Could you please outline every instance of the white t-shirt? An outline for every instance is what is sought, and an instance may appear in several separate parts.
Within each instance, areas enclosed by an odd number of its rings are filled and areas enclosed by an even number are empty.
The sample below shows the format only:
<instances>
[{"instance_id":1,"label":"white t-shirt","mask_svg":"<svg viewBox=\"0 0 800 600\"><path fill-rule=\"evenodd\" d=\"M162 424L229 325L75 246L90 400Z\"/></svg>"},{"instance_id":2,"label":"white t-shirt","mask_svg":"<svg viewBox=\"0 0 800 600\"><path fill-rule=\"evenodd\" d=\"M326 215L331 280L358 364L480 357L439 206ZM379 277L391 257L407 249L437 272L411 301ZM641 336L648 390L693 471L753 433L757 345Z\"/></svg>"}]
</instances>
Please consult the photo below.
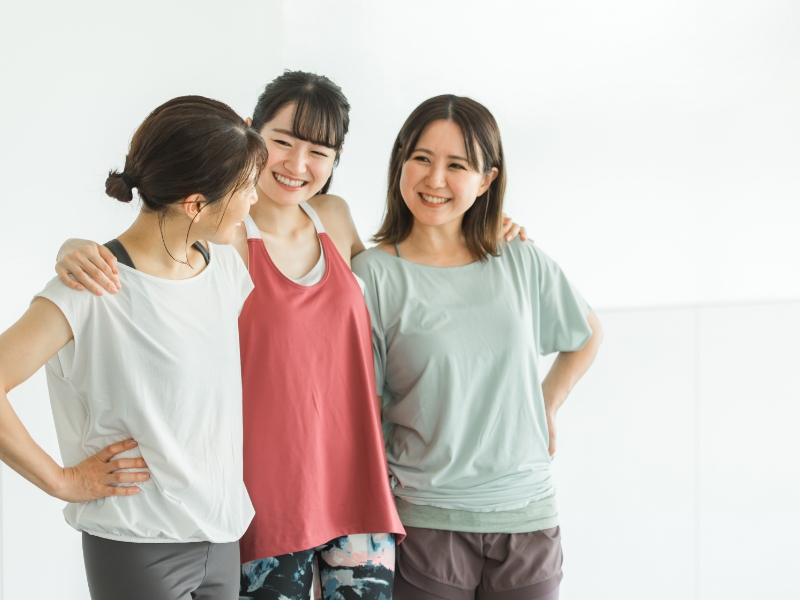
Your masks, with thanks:
<instances>
[{"instance_id":1,"label":"white t-shirt","mask_svg":"<svg viewBox=\"0 0 800 600\"><path fill-rule=\"evenodd\" d=\"M63 512L70 526L102 538L133 542L231 542L240 539L255 514L243 482L242 445L242 395L237 315L254 286L244 265L233 247L210 245L210 264L197 276L184 280L163 280L119 264L122 288L118 294L98 296L72 291L55 278L38 295L55 303L70 323L75 338L46 363L47 380L61 453L65 466L73 466L111 444L132 437L139 445L117 457L145 457L152 479L139 484L141 493L127 497L110 497L84 503L69 503Z\"/></svg>"}]
</instances>

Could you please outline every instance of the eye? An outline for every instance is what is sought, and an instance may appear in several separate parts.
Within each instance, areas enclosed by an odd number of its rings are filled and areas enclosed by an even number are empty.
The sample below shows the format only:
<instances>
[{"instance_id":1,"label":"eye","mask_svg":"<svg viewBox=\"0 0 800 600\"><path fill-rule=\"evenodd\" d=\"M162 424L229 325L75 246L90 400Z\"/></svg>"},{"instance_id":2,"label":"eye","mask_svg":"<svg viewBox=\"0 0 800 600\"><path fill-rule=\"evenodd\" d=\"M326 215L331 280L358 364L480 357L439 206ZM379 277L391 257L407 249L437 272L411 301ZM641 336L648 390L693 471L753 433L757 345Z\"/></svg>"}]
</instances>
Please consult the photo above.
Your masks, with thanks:
<instances>
[{"instance_id":1,"label":"eye","mask_svg":"<svg viewBox=\"0 0 800 600\"><path fill-rule=\"evenodd\" d=\"M277 144L287 147L291 147L291 145L287 142L285 140L277 139L273 139L272 141Z\"/></svg>"},{"instance_id":2,"label":"eye","mask_svg":"<svg viewBox=\"0 0 800 600\"><path fill-rule=\"evenodd\" d=\"M418 155L414 157L413 157L412 161L413 160L421 162L428 163L430 162L428 158L426 156L422 155Z\"/></svg>"},{"instance_id":3,"label":"eye","mask_svg":"<svg viewBox=\"0 0 800 600\"><path fill-rule=\"evenodd\" d=\"M326 157L329 155L321 151L312 151L312 153L317 155L321 157Z\"/></svg>"},{"instance_id":4,"label":"eye","mask_svg":"<svg viewBox=\"0 0 800 600\"><path fill-rule=\"evenodd\" d=\"M459 163L452 163L450 166L453 168L464 170L466 171L467 170L465 166Z\"/></svg>"}]
</instances>

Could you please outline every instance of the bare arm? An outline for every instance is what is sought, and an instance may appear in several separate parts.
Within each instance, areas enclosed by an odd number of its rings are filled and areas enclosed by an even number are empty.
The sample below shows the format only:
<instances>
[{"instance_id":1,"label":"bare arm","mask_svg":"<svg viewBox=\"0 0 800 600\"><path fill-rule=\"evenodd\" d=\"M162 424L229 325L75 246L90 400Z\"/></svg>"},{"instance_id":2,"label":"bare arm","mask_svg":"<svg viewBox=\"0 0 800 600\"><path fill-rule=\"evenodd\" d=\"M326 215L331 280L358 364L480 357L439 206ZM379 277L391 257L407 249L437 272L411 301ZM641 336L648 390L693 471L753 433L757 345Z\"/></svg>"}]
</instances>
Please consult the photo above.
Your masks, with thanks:
<instances>
[{"instance_id":1,"label":"bare arm","mask_svg":"<svg viewBox=\"0 0 800 600\"><path fill-rule=\"evenodd\" d=\"M593 332L590 338L582 349L574 352L560 352L544 380L542 385L550 437L550 445L549 452L552 457L556 449L556 414L576 384L587 371L595 359L603 337L602 325L593 311L586 318Z\"/></svg>"},{"instance_id":2,"label":"bare arm","mask_svg":"<svg viewBox=\"0 0 800 600\"><path fill-rule=\"evenodd\" d=\"M149 478L149 473L114 473L117 469L146 468L144 459L123 459L112 461L113 456L136 446L134 440L126 440L111 446L74 467L62 468L34 441L16 414L7 397L8 392L29 378L74 337L69 324L61 311L51 301L37 297L23 317L0 336L0 460L48 494L69 502L82 502L113 495L131 495L139 492L138 487L111 487L112 483L143 481Z\"/></svg>"}]
</instances>

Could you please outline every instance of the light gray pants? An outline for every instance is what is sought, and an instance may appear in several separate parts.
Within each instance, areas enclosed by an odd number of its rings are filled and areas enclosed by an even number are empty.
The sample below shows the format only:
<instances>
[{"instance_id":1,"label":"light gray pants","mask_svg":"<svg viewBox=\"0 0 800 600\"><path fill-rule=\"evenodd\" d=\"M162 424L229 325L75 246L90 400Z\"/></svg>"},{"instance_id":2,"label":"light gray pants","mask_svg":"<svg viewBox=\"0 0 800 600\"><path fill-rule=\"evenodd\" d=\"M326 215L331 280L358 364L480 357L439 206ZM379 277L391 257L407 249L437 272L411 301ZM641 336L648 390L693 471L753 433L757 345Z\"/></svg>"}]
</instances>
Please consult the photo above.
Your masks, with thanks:
<instances>
[{"instance_id":1,"label":"light gray pants","mask_svg":"<svg viewBox=\"0 0 800 600\"><path fill-rule=\"evenodd\" d=\"M189 543L133 543L103 539L84 532L82 542L85 567L92 600L234 600L238 599L240 567L238 542L226 543L195 542Z\"/></svg>"}]
</instances>

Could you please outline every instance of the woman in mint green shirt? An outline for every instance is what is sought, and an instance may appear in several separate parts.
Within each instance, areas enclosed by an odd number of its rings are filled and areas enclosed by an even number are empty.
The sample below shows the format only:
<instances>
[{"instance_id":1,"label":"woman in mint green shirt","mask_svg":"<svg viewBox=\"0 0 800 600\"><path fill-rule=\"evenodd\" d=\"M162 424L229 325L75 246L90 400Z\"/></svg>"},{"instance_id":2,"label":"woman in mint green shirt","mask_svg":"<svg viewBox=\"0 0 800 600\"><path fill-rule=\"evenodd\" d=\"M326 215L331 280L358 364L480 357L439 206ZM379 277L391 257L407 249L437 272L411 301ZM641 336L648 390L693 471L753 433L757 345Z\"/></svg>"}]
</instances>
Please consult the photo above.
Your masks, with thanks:
<instances>
[{"instance_id":1,"label":"woman in mint green shirt","mask_svg":"<svg viewBox=\"0 0 800 600\"><path fill-rule=\"evenodd\" d=\"M380 245L353 258L353 271L367 282L365 294L372 318L377 388L383 402L387 453L398 510L409 537L399 546L394 598L420 600L481 598L489 594L494 600L556 599L561 578L561 547L550 462L555 449L555 419L558 408L593 361L603 333L597 318L554 261L532 244L516 239L506 245L498 241L505 184L505 166L499 130L489 110L471 99L449 95L428 99L413 112L399 133L392 152L386 218L374 240ZM546 378L540 382L537 366L539 354L560 353Z\"/></svg>"}]
</instances>

